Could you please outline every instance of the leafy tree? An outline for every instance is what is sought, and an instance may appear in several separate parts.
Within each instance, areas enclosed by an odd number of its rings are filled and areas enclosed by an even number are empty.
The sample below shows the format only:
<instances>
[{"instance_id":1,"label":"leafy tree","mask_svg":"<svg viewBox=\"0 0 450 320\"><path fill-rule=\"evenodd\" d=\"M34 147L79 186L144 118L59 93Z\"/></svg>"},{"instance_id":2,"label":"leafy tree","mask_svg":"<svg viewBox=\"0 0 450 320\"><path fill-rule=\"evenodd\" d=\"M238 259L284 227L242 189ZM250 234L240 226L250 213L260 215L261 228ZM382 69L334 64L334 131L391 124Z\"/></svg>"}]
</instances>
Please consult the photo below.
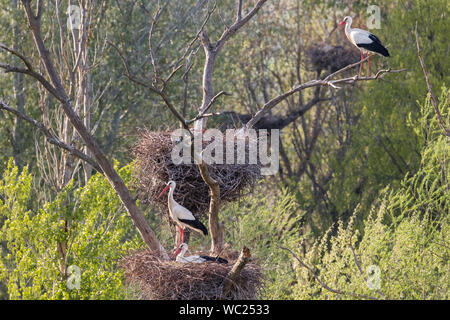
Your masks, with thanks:
<instances>
[{"instance_id":1,"label":"leafy tree","mask_svg":"<svg viewBox=\"0 0 450 320\"><path fill-rule=\"evenodd\" d=\"M93 176L85 187L74 188L73 181L52 200L34 209L32 205L34 179L26 167L19 176L17 167L11 159L0 183L0 216L3 222L0 234L0 240L5 243L0 262L0 279L7 285L9 299L115 299L124 298L122 273L116 264L128 250L141 246L142 242L119 200L107 181L99 174ZM74 270L70 266L80 267L81 273L80 289L69 289L67 281L73 284ZM118 170L125 182L130 182L132 165L128 165Z\"/></svg>"}]
</instances>

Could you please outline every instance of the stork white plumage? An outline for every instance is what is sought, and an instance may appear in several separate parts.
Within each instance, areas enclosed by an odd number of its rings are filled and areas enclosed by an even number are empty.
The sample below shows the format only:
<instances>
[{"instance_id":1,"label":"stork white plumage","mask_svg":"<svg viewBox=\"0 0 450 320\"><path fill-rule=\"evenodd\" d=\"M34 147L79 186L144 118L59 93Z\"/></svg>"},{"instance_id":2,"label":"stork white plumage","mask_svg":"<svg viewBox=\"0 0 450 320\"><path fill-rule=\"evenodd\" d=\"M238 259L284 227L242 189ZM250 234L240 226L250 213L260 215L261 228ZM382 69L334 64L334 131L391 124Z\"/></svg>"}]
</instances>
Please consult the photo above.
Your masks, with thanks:
<instances>
[{"instance_id":1,"label":"stork white plumage","mask_svg":"<svg viewBox=\"0 0 450 320\"><path fill-rule=\"evenodd\" d=\"M205 226L198 220L195 217L189 210L179 204L174 200L173 195L176 185L175 181L169 181L158 197L160 197L170 188L168 199L168 206L170 215L173 220L178 224L180 232L180 236L179 243L180 245L184 240L184 230L186 227L196 231L205 235L205 236L209 234Z\"/></svg>"},{"instance_id":2,"label":"stork white plumage","mask_svg":"<svg viewBox=\"0 0 450 320\"><path fill-rule=\"evenodd\" d=\"M190 263L203 263L208 261L222 263L227 263L229 262L225 259L219 257L201 256L197 255L185 256L184 255L188 249L188 245L185 243L181 243L179 247L175 253L177 262Z\"/></svg>"},{"instance_id":3,"label":"stork white plumage","mask_svg":"<svg viewBox=\"0 0 450 320\"><path fill-rule=\"evenodd\" d=\"M389 53L387 49L383 46L380 40L373 34L365 30L360 29L356 28L351 28L352 20L351 16L346 16L343 20L339 25L340 26L345 25L345 33L350 42L360 50L361 54L361 60L365 59L364 58L364 52L368 57L368 72L370 75L370 57L367 52L373 52L378 53L386 57L389 57ZM360 69L359 74L361 74L362 64L360 64Z\"/></svg>"}]
</instances>

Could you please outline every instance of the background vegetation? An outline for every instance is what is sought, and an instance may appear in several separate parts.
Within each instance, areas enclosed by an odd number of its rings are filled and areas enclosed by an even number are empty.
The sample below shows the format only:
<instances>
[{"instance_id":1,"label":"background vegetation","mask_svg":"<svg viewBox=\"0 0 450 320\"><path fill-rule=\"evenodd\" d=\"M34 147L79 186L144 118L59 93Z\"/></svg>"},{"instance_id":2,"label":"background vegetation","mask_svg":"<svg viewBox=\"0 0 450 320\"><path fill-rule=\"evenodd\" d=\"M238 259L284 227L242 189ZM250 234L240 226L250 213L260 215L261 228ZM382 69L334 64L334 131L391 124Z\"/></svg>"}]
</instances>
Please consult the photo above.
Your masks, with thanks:
<instances>
[{"instance_id":1,"label":"background vegetation","mask_svg":"<svg viewBox=\"0 0 450 320\"><path fill-rule=\"evenodd\" d=\"M226 245L238 250L244 245L249 246L253 258L263 267L266 280L260 299L449 299L450 217L450 142L437 122L417 54L414 32L416 20L422 53L444 122L450 126L448 75L450 68L448 37L450 26L448 2L443 0L380 0L381 28L372 30L390 50L391 58L373 57L372 68L408 68L407 72L388 75L381 81L362 82L340 89L309 89L292 96L271 111L270 118L287 119L317 94L322 100L281 127L280 174L262 179L253 192L238 202L221 208L220 218L226 225ZM0 299L130 299L118 262L129 250L146 247L113 189L101 174L86 175L81 164L75 160L69 177L64 175L65 153L47 142L35 128L5 111L0 111ZM232 125L240 115L253 114L269 99L299 83L322 76L330 70L318 70L311 62L308 50L323 44L343 46L353 51L341 29L329 34L344 15L352 15L355 26L366 29L368 1L271 0L232 38L218 58L214 76L214 88L232 93L215 104L215 111L231 111L208 120L209 128ZM148 51L149 19L157 9L157 1L127 1L99 2L94 6L88 60L91 66L89 94L93 97L90 115L93 132L102 149L115 164L126 184L133 189L131 147L137 138L137 129L146 127L152 129L175 127L179 124L159 96L128 80L119 53L106 40L125 52L133 72L144 75L153 72ZM162 73L170 73L171 66L194 36L215 2L216 7L207 24L210 39L217 39L234 18L235 1L167 1L154 31L153 46ZM55 100L32 78L19 74L1 72L0 77L0 100L59 130L55 134L63 136L65 122ZM0 0L0 42L21 52L42 70L22 6L17 0ZM193 118L202 98L201 81L204 57L201 46L191 60L192 65L188 78L179 72L165 90L174 104L187 118ZM68 1L45 1L42 24L45 41L62 70L62 55L73 39L60 34L54 13L55 6L60 5L64 27ZM145 205L139 205L163 245L169 249L173 243L173 231L166 216ZM82 270L80 289L68 289L71 264ZM190 248L208 249L208 239L191 235ZM21 64L18 58L0 49L0 63ZM245 6L252 6L256 1L244 1ZM69 87L70 74L63 81ZM75 137L72 143L83 146Z\"/></svg>"}]
</instances>

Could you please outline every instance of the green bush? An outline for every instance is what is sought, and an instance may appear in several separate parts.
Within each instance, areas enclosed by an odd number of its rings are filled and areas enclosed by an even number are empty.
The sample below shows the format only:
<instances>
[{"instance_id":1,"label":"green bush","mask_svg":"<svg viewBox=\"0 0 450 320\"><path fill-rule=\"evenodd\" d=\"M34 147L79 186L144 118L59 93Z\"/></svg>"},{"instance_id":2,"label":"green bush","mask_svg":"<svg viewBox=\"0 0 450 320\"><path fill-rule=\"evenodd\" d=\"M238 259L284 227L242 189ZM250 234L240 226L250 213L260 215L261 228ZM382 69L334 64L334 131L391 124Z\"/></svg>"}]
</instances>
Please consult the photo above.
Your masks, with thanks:
<instances>
[{"instance_id":1,"label":"green bush","mask_svg":"<svg viewBox=\"0 0 450 320\"><path fill-rule=\"evenodd\" d=\"M395 189L387 187L381 194L378 201L373 206L361 229L356 228L354 223L358 215L362 213L358 206L347 225L340 221L335 228L330 228L326 235L319 239L309 251L304 255L297 251L300 260L314 270L321 282L330 288L341 292L337 294L323 287L304 266L297 264L296 272L297 284L294 297L300 299L336 299L365 298L414 299L448 299L450 280L450 227L449 223L450 201L449 183L450 177L450 147L448 139L438 125L434 111L428 99L421 107L421 118L415 126L415 131L423 143L420 169L413 175L407 174L400 187ZM439 107L447 123L450 123L450 113L448 109L448 95L450 91L444 87ZM379 289L372 284L379 283Z\"/></svg>"},{"instance_id":2,"label":"green bush","mask_svg":"<svg viewBox=\"0 0 450 320\"><path fill-rule=\"evenodd\" d=\"M35 209L29 207L33 197L32 190L33 179L27 168L18 176L18 169L11 159L0 183L0 226L3 219L3 223L0 233L0 240L3 244L0 265L0 282L6 283L9 299L116 299L124 297L122 273L117 267L117 262L128 249L141 246L141 240L114 191L106 180L99 174L93 176L85 187L75 189L72 182L51 201ZM131 164L120 169L120 174L127 183L131 178ZM81 272L80 288L76 290L75 273L77 266Z\"/></svg>"}]
</instances>

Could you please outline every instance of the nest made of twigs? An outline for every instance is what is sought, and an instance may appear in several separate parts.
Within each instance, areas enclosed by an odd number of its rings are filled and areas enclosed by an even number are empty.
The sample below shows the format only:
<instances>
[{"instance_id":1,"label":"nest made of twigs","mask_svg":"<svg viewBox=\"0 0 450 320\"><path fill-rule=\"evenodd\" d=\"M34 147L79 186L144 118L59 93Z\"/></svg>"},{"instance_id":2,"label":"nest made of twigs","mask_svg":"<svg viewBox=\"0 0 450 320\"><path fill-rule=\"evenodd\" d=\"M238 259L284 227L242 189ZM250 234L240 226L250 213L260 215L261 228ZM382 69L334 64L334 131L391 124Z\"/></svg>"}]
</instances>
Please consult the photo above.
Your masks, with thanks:
<instances>
[{"instance_id":1,"label":"nest made of twigs","mask_svg":"<svg viewBox=\"0 0 450 320\"><path fill-rule=\"evenodd\" d=\"M199 263L183 263L172 261L163 261L156 255L148 250L136 251L125 257L120 263L120 267L124 269L127 287L132 287L137 289L137 295L139 299L160 300L213 300L218 299L241 300L256 299L262 283L262 274L259 266L251 262L247 263L239 275L226 297L222 297L222 285L233 266L234 262L230 260L228 264L221 264L213 262Z\"/></svg>"},{"instance_id":2,"label":"nest made of twigs","mask_svg":"<svg viewBox=\"0 0 450 320\"><path fill-rule=\"evenodd\" d=\"M326 44L321 44L314 46L310 47L306 52L314 71L315 70L320 74L321 70L326 70L329 72L334 72L341 69L350 64L355 63L359 61L359 54L357 50L350 48L342 46L333 46Z\"/></svg>"},{"instance_id":3,"label":"nest made of twigs","mask_svg":"<svg viewBox=\"0 0 450 320\"><path fill-rule=\"evenodd\" d=\"M159 194L170 179L176 182L174 198L177 202L198 216L202 216L208 211L210 199L208 186L204 181L196 164L183 164L175 165L171 158L172 149L175 144L171 138L171 131L152 131L144 129L139 132L139 138L136 145L132 148L133 155L137 160L135 174L138 183L139 197L144 203L150 203L162 209L167 208L167 196L158 198ZM260 177L260 166L256 164L223 164L207 165L212 178L219 182L221 201L234 201L251 192L252 188Z\"/></svg>"}]
</instances>

